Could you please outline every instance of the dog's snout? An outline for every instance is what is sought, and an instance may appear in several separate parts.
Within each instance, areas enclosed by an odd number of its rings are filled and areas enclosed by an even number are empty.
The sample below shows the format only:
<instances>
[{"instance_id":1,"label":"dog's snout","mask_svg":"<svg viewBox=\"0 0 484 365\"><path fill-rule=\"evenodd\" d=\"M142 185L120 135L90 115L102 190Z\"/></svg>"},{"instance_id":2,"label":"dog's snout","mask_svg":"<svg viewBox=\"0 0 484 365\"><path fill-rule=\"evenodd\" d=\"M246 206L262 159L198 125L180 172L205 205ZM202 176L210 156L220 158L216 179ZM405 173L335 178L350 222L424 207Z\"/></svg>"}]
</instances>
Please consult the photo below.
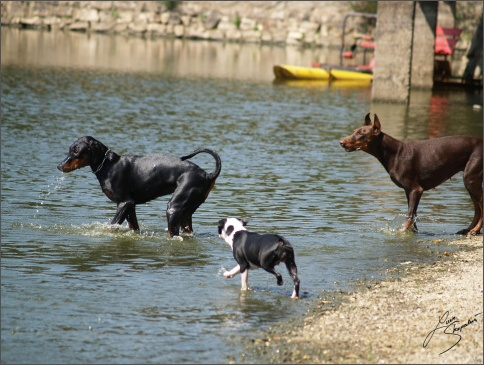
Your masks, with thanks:
<instances>
[{"instance_id":1,"label":"dog's snout","mask_svg":"<svg viewBox=\"0 0 484 365\"><path fill-rule=\"evenodd\" d=\"M343 148L345 144L345 139L344 138L340 140L339 143Z\"/></svg>"},{"instance_id":2,"label":"dog's snout","mask_svg":"<svg viewBox=\"0 0 484 365\"><path fill-rule=\"evenodd\" d=\"M57 165L57 169L63 172L67 172L65 171L66 169L66 164L70 162L70 160L69 156L66 156L66 157L62 162Z\"/></svg>"}]
</instances>

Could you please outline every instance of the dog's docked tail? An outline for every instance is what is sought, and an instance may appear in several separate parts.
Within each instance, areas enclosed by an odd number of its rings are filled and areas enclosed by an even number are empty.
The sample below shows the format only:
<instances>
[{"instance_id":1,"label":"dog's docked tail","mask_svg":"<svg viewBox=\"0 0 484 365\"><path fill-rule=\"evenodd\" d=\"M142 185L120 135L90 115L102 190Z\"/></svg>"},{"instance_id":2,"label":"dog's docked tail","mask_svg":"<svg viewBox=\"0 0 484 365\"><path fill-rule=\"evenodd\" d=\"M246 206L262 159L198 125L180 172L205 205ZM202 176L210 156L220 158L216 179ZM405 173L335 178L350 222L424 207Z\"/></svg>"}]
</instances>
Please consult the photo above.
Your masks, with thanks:
<instances>
[{"instance_id":1,"label":"dog's docked tail","mask_svg":"<svg viewBox=\"0 0 484 365\"><path fill-rule=\"evenodd\" d=\"M209 154L213 156L215 160L216 164L215 170L211 173L207 173L207 177L211 180L215 180L219 175L221 171L221 160L218 154L214 151L208 148L199 148L190 154L186 156L181 157L182 162L183 161L189 159L200 153L204 152Z\"/></svg>"}]
</instances>

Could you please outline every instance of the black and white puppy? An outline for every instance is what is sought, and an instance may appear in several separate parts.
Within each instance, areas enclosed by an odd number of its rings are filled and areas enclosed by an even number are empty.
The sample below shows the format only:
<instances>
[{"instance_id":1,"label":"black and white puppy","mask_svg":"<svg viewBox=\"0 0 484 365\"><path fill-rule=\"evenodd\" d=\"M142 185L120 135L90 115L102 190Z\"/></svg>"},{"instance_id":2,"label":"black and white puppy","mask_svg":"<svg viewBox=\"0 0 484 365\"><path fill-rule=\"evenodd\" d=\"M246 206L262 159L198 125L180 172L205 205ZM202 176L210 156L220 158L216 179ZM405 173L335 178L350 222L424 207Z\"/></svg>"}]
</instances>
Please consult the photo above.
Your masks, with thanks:
<instances>
[{"instance_id":1,"label":"black and white puppy","mask_svg":"<svg viewBox=\"0 0 484 365\"><path fill-rule=\"evenodd\" d=\"M238 264L232 270L224 272L224 277L231 278L240 272L242 285L241 290L248 290L248 270L261 268L270 273L276 276L278 285L283 285L283 280L281 274L275 271L274 267L282 262L284 262L294 282L294 288L291 298L298 298L300 281L297 276L297 268L295 262L295 257L293 248L289 242L281 236L273 234L266 234L262 235L247 231L245 227L248 221L236 218L221 219L218 223L218 230L219 236L232 247L234 257Z\"/></svg>"}]
</instances>

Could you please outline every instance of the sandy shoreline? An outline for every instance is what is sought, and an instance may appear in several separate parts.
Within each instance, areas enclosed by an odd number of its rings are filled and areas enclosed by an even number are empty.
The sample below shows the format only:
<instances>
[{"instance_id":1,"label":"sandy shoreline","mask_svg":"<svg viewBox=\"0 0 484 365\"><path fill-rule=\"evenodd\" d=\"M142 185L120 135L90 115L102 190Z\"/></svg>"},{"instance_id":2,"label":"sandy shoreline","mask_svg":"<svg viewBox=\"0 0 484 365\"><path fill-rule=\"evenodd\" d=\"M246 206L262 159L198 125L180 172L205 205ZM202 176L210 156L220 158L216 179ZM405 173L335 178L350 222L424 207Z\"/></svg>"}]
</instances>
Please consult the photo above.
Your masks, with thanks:
<instances>
[{"instance_id":1,"label":"sandy shoreline","mask_svg":"<svg viewBox=\"0 0 484 365\"><path fill-rule=\"evenodd\" d=\"M241 362L276 363L483 363L483 236L458 239L450 243L462 246L462 250L458 250L433 265L420 267L410 264L400 269L406 272L401 279L385 280L367 289L345 295L342 305L331 308L325 308L326 301L320 299L319 312L309 314L297 323L282 324L271 328L263 337L251 339ZM444 323L439 325L440 318Z\"/></svg>"}]
</instances>

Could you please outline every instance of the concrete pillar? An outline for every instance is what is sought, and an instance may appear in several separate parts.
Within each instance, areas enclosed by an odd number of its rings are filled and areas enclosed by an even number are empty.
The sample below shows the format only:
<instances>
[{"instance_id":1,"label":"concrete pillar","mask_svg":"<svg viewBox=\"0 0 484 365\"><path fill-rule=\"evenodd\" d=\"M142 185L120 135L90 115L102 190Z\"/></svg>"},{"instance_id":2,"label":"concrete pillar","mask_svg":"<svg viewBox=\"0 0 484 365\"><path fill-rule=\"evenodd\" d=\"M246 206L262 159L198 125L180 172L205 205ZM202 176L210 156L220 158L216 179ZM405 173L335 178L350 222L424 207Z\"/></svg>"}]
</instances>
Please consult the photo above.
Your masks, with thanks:
<instances>
[{"instance_id":1,"label":"concrete pillar","mask_svg":"<svg viewBox=\"0 0 484 365\"><path fill-rule=\"evenodd\" d=\"M411 60L411 89L426 89L430 90L433 86L434 62L435 31L437 23L438 5L438 1L418 1L415 6L414 23L413 40Z\"/></svg>"},{"instance_id":2,"label":"concrete pillar","mask_svg":"<svg viewBox=\"0 0 484 365\"><path fill-rule=\"evenodd\" d=\"M475 71L478 66L480 69L481 76L483 72L482 68L483 62L483 16L481 15L480 21L475 33L472 39L472 42L467 54L468 62L464 71L463 78L465 83L470 84L473 82Z\"/></svg>"},{"instance_id":3,"label":"concrete pillar","mask_svg":"<svg viewBox=\"0 0 484 365\"><path fill-rule=\"evenodd\" d=\"M456 1L439 1L438 12L438 25L445 28L454 28L456 19Z\"/></svg>"},{"instance_id":4,"label":"concrete pillar","mask_svg":"<svg viewBox=\"0 0 484 365\"><path fill-rule=\"evenodd\" d=\"M376 41L374 74L372 88L372 101L380 102L409 103L413 35L415 2L409 1L378 1L378 17L375 35Z\"/></svg>"}]
</instances>

